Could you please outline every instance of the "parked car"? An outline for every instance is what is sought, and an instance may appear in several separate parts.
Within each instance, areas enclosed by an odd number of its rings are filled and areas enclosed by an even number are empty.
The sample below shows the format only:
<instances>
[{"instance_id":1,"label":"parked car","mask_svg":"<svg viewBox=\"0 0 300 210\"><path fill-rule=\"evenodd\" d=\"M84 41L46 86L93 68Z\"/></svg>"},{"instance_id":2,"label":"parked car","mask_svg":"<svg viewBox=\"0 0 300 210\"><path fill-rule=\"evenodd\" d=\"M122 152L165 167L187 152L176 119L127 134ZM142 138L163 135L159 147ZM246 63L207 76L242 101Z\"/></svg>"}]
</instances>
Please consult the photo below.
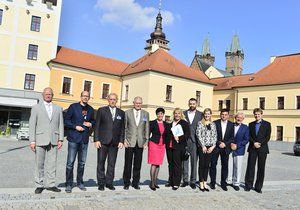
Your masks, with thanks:
<instances>
[{"instance_id":1,"label":"parked car","mask_svg":"<svg viewBox=\"0 0 300 210\"><path fill-rule=\"evenodd\" d=\"M22 126L17 132L16 136L18 140L29 140L29 124L25 123L23 123Z\"/></svg>"},{"instance_id":2,"label":"parked car","mask_svg":"<svg viewBox=\"0 0 300 210\"><path fill-rule=\"evenodd\" d=\"M296 156L300 155L300 140L296 140L294 144L293 150L294 148L294 153Z\"/></svg>"}]
</instances>

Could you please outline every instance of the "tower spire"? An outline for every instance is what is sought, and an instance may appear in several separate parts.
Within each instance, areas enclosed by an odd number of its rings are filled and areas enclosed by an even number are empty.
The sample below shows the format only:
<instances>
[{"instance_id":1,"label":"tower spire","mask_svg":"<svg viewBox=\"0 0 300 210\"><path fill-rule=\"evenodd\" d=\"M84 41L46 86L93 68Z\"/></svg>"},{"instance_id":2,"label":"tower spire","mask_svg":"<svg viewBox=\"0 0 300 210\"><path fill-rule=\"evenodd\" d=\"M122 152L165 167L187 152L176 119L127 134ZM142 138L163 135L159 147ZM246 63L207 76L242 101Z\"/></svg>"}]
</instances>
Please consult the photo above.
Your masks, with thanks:
<instances>
[{"instance_id":1,"label":"tower spire","mask_svg":"<svg viewBox=\"0 0 300 210\"><path fill-rule=\"evenodd\" d=\"M234 75L238 75L242 74L244 57L244 53L243 50L240 45L239 36L235 33L232 39L232 40L231 44L229 48L226 52L225 54L226 60L226 71Z\"/></svg>"},{"instance_id":2,"label":"tower spire","mask_svg":"<svg viewBox=\"0 0 300 210\"><path fill-rule=\"evenodd\" d=\"M200 60L205 63L211 66L214 66L215 58L211 53L210 45L210 41L209 34L208 34L203 43L202 48L201 54L199 56Z\"/></svg>"}]
</instances>

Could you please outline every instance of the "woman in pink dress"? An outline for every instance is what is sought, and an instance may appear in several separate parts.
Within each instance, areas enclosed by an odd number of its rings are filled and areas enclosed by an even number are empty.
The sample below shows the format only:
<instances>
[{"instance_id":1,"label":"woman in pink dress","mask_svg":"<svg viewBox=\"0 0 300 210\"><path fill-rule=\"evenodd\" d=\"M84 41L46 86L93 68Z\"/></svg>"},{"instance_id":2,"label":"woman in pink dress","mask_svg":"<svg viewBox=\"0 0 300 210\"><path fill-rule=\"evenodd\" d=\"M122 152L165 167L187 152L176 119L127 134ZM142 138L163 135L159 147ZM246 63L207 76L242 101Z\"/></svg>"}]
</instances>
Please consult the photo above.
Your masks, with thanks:
<instances>
[{"instance_id":1,"label":"woman in pink dress","mask_svg":"<svg viewBox=\"0 0 300 210\"><path fill-rule=\"evenodd\" d=\"M165 140L167 132L168 126L169 128L168 123L166 123L163 119L165 112L166 111L162 108L157 108L156 111L157 119L152 121L150 121L150 136L148 150L148 164L151 164L150 173L151 181L150 186L149 184L150 189L155 191L155 190L160 187L157 185L157 179L160 166L163 162L164 157L165 153Z\"/></svg>"}]
</instances>

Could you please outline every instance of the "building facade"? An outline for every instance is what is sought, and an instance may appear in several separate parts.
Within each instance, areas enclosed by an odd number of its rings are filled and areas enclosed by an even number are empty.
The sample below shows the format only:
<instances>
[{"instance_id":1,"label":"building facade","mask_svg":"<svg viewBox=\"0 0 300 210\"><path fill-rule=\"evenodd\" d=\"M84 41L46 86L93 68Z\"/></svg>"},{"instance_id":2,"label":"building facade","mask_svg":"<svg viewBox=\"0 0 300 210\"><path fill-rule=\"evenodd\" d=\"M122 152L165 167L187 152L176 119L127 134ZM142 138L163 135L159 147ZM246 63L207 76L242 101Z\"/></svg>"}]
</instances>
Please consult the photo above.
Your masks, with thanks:
<instances>
[{"instance_id":1,"label":"building facade","mask_svg":"<svg viewBox=\"0 0 300 210\"><path fill-rule=\"evenodd\" d=\"M11 125L11 134L14 134L19 127L28 122L31 106L37 103L41 96L41 90L50 84L50 70L46 63L55 57L57 45L62 1L52 0L12 0L14 1L1 0L0 3L0 72L2 80L0 82L0 134L7 125Z\"/></svg>"}]
</instances>

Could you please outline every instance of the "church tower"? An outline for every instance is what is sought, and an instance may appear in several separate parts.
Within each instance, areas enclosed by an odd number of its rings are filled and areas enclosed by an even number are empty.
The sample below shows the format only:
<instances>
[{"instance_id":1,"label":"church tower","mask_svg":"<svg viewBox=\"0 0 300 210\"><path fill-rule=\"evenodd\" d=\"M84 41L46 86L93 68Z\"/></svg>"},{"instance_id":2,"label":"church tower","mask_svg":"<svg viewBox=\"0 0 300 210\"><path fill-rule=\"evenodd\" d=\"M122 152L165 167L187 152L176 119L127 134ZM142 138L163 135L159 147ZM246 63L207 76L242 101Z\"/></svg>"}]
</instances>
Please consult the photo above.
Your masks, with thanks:
<instances>
[{"instance_id":1,"label":"church tower","mask_svg":"<svg viewBox=\"0 0 300 210\"><path fill-rule=\"evenodd\" d=\"M210 41L208 36L204 41L203 44L201 54L199 56L200 60L205 63L209 65L210 66L214 66L215 58L211 53L210 46Z\"/></svg>"},{"instance_id":2,"label":"church tower","mask_svg":"<svg viewBox=\"0 0 300 210\"><path fill-rule=\"evenodd\" d=\"M154 32L152 32L150 36L151 38L146 41L147 44L145 48L144 48L148 54L148 52L153 52L160 48L166 50L164 51L168 51L170 50L168 46L169 41L167 39L166 41L166 36L164 32L162 30L162 17L160 11L159 12L156 18L156 24Z\"/></svg>"},{"instance_id":3,"label":"church tower","mask_svg":"<svg viewBox=\"0 0 300 210\"><path fill-rule=\"evenodd\" d=\"M238 35L235 34L233 37L231 45L229 49L225 52L226 62L226 72L233 74L234 76L237 75L242 75L244 57L244 53L240 46L239 39Z\"/></svg>"}]
</instances>

